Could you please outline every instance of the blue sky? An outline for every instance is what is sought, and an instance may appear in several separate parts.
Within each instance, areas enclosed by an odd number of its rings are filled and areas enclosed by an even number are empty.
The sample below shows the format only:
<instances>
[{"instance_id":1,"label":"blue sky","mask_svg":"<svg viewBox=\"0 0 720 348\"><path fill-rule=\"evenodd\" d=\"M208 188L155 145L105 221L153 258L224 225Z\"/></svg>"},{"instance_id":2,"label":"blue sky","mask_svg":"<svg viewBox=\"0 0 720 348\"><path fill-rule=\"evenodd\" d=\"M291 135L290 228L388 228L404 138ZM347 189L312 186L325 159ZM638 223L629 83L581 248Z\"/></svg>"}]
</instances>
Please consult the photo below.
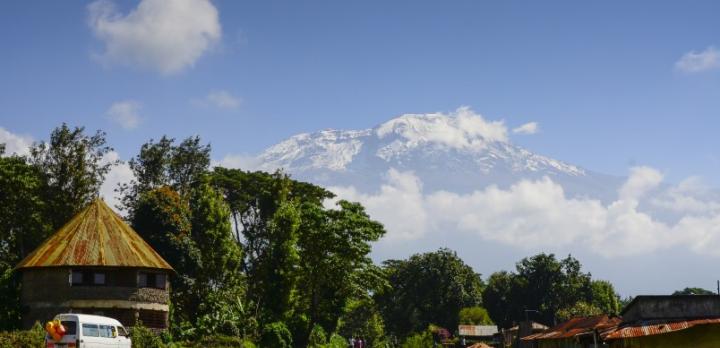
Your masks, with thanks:
<instances>
[{"instance_id":1,"label":"blue sky","mask_svg":"<svg viewBox=\"0 0 720 348\"><path fill-rule=\"evenodd\" d=\"M720 126L720 4L716 1L668 2L649 1L553 2L486 1L215 1L211 3L195 0L183 4L167 1L2 1L0 9L0 141L45 139L53 127L63 122L107 131L109 142L124 160L136 154L142 142L167 134L179 138L197 134L212 144L216 160L230 154L255 154L293 134L329 128L342 129L369 128L404 113L448 112L467 105L490 120L504 120L509 128L536 121L540 132L531 136L513 135L512 141L535 152L600 172L624 177L632 166L647 165L660 171L669 183L697 175L713 186L720 187L720 138L716 134ZM691 262L703 265L708 259L694 257Z\"/></svg>"},{"instance_id":2,"label":"blue sky","mask_svg":"<svg viewBox=\"0 0 720 348\"><path fill-rule=\"evenodd\" d=\"M87 2L14 1L0 3L0 44L4 53L0 65L0 125L9 131L42 139L61 121L107 131L111 142L124 158L135 153L143 141L164 134L180 137L198 133L213 144L216 156L232 153L254 153L292 134L326 128L368 128L402 113L448 111L467 104L489 119L504 119L511 126L535 120L543 131L534 137L517 137L514 141L537 152L605 173L625 175L629 166L643 163L661 169L671 181L698 174L715 184L720 183L715 174L720 168L718 126L720 75L713 69L695 73L682 73L674 65L686 52L700 52L720 42L720 30L716 18L720 5L712 1L663 3L614 1L587 3L554 1L541 3L456 1L446 2L224 1L213 2L219 14L221 36L194 61L174 74L162 74L158 69L98 59L106 44L93 33ZM140 124L128 131L108 119L107 113L113 103L130 100L139 104ZM238 108L225 109L192 103L214 91L224 91L243 101ZM127 14L137 6L137 2L117 2L117 12Z\"/></svg>"}]
</instances>

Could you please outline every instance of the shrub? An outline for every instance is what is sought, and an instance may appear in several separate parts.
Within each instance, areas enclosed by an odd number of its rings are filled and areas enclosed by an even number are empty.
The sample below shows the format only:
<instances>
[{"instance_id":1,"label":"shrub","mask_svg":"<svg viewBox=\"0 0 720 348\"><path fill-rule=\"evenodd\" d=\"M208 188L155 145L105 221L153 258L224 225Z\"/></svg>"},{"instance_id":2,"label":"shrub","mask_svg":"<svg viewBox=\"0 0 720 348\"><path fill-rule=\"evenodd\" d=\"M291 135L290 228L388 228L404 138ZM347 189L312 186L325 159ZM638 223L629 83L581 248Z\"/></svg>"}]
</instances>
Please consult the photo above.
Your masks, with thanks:
<instances>
[{"instance_id":1,"label":"shrub","mask_svg":"<svg viewBox=\"0 0 720 348\"><path fill-rule=\"evenodd\" d=\"M267 324L264 326L260 343L260 346L264 348L292 348L292 336L290 332L284 323L280 322L275 322L273 323Z\"/></svg>"},{"instance_id":2,"label":"shrub","mask_svg":"<svg viewBox=\"0 0 720 348\"><path fill-rule=\"evenodd\" d=\"M407 338L405 342L401 346L401 348L430 348L434 346L433 338L430 332L426 331L424 332L415 334Z\"/></svg>"},{"instance_id":3,"label":"shrub","mask_svg":"<svg viewBox=\"0 0 720 348\"><path fill-rule=\"evenodd\" d=\"M36 322L34 326L29 330L20 331L0 332L0 348L29 348L44 347L44 342L45 332L41 325Z\"/></svg>"},{"instance_id":4,"label":"shrub","mask_svg":"<svg viewBox=\"0 0 720 348\"><path fill-rule=\"evenodd\" d=\"M316 324L313 328L310 334L308 342L308 348L324 348L327 341L327 339L325 331L322 326Z\"/></svg>"},{"instance_id":5,"label":"shrub","mask_svg":"<svg viewBox=\"0 0 720 348\"><path fill-rule=\"evenodd\" d=\"M477 306L473 307L467 307L460 310L459 315L459 323L462 325L492 325L493 323L486 309L482 307Z\"/></svg>"},{"instance_id":6,"label":"shrub","mask_svg":"<svg viewBox=\"0 0 720 348\"><path fill-rule=\"evenodd\" d=\"M222 347L235 348L256 348L252 342L246 341L238 337L229 336L221 335L211 335L202 338L198 341L192 343L187 346L189 348L218 348Z\"/></svg>"},{"instance_id":7,"label":"shrub","mask_svg":"<svg viewBox=\"0 0 720 348\"><path fill-rule=\"evenodd\" d=\"M329 342L328 340L327 348L345 348L349 345L348 344L347 340L341 336L337 334L332 334L330 337Z\"/></svg>"},{"instance_id":8,"label":"shrub","mask_svg":"<svg viewBox=\"0 0 720 348\"><path fill-rule=\"evenodd\" d=\"M143 326L141 322L132 327L131 334L132 348L166 348L166 345L162 341L161 337L151 330Z\"/></svg>"}]
</instances>

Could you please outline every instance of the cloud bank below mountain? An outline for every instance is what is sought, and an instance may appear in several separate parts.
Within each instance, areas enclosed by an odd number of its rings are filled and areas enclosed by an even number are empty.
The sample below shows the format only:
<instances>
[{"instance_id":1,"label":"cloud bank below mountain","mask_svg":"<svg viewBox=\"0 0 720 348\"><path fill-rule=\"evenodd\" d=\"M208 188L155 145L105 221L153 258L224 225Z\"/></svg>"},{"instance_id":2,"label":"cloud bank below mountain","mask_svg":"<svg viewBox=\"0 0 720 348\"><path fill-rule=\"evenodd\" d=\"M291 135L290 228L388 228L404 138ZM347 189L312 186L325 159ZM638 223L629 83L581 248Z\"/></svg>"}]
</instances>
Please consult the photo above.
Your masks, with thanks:
<instances>
[{"instance_id":1,"label":"cloud bank below mountain","mask_svg":"<svg viewBox=\"0 0 720 348\"><path fill-rule=\"evenodd\" d=\"M592 252L608 258L652 253L679 246L704 255L720 256L720 212L716 201L698 197L696 193L689 192L680 185L661 187L662 174L649 167L631 168L629 177L617 194L617 199L608 204L589 198L572 198L567 196L562 186L548 177L536 180L521 180L507 189L491 186L468 193L456 193L442 190L424 193L422 180L412 172L388 171L385 181L376 193L364 193L351 186L329 188L342 199L362 202L372 217L385 224L388 234L383 242L389 244L424 238L428 234L446 233L450 239L453 233L473 234L480 240L493 241L523 249L542 247L552 250L571 246L585 248ZM678 201L693 202L692 209L669 223L654 217ZM649 192L654 192L652 199L646 199Z\"/></svg>"}]
</instances>

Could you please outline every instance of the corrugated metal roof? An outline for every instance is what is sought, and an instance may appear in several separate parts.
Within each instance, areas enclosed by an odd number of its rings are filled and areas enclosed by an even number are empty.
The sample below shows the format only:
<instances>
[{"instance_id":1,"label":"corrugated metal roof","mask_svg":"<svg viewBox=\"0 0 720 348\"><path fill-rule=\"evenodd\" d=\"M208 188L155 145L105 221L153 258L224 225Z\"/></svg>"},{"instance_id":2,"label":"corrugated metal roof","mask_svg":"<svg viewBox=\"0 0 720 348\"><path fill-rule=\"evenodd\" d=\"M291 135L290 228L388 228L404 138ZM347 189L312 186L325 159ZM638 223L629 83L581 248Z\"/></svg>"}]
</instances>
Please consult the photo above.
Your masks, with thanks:
<instances>
[{"instance_id":1,"label":"corrugated metal roof","mask_svg":"<svg viewBox=\"0 0 720 348\"><path fill-rule=\"evenodd\" d=\"M97 198L17 265L16 269L43 267L70 266L107 266L152 268L173 270L171 266L101 199Z\"/></svg>"},{"instance_id":2,"label":"corrugated metal roof","mask_svg":"<svg viewBox=\"0 0 720 348\"><path fill-rule=\"evenodd\" d=\"M497 326L493 325L459 325L458 330L460 336L492 336L498 332Z\"/></svg>"},{"instance_id":3,"label":"corrugated metal roof","mask_svg":"<svg viewBox=\"0 0 720 348\"><path fill-rule=\"evenodd\" d=\"M710 318L708 319L700 319L686 320L670 321L666 320L658 321L649 321L636 323L620 327L601 336L606 340L640 337L675 332L690 328L697 325L720 324L720 318Z\"/></svg>"},{"instance_id":4,"label":"corrugated metal roof","mask_svg":"<svg viewBox=\"0 0 720 348\"><path fill-rule=\"evenodd\" d=\"M558 339L568 338L593 332L596 330L601 331L607 330L615 327L621 322L621 318L615 317L610 318L606 315L600 315L598 316L575 318L557 325L543 332L523 337L522 340L535 340Z\"/></svg>"},{"instance_id":5,"label":"corrugated metal roof","mask_svg":"<svg viewBox=\"0 0 720 348\"><path fill-rule=\"evenodd\" d=\"M534 322L532 322L532 330L547 330L549 327L540 323ZM517 331L519 330L519 326L517 325L510 328L505 331Z\"/></svg>"}]
</instances>

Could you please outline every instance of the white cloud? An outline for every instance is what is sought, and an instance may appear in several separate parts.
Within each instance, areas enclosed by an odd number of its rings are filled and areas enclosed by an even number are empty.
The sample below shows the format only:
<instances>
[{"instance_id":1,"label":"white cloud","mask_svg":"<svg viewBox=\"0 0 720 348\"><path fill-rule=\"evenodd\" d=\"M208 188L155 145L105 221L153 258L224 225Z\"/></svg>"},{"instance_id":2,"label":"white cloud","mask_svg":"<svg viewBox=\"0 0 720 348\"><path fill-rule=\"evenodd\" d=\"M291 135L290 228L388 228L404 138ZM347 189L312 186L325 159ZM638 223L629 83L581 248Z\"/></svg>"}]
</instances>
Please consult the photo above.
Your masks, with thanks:
<instances>
[{"instance_id":1,"label":"white cloud","mask_svg":"<svg viewBox=\"0 0 720 348\"><path fill-rule=\"evenodd\" d=\"M422 192L422 182L411 172L390 171L385 185L375 194L364 194L351 187L335 187L330 189L341 198L358 201L366 206L370 216L385 224L389 232L383 243L417 239L432 233L468 233L482 240L493 241L525 249L542 248L554 250L564 247L585 248L594 253L607 257L635 255L676 247L684 247L702 254L720 255L720 214L719 210L702 210L702 214L684 215L672 222L661 221L656 213L644 211L639 208L648 191L659 188L663 175L650 167L632 168L627 181L618 192L618 199L606 205L598 200L567 197L563 187L547 177L537 180L523 180L506 189L492 186L466 194L438 191L427 194ZM681 194L680 186L670 188L676 196ZM443 238L453 238L450 234Z\"/></svg>"},{"instance_id":2,"label":"white cloud","mask_svg":"<svg viewBox=\"0 0 720 348\"><path fill-rule=\"evenodd\" d=\"M29 155L31 146L33 142L32 138L28 136L24 136L12 133L4 128L0 127L0 144L5 144L5 155L10 155L15 154L21 156Z\"/></svg>"},{"instance_id":3,"label":"white cloud","mask_svg":"<svg viewBox=\"0 0 720 348\"><path fill-rule=\"evenodd\" d=\"M113 103L106 113L107 117L118 124L125 129L134 129L140 124L141 118L139 112L142 107L141 103L131 100L127 100Z\"/></svg>"},{"instance_id":4,"label":"white cloud","mask_svg":"<svg viewBox=\"0 0 720 348\"><path fill-rule=\"evenodd\" d=\"M714 47L711 46L700 52L692 51L685 53L675 64L675 69L688 73L695 73L712 70L720 68L720 51Z\"/></svg>"},{"instance_id":5,"label":"white cloud","mask_svg":"<svg viewBox=\"0 0 720 348\"><path fill-rule=\"evenodd\" d=\"M115 191L120 183L127 183L134 179L135 177L127 162L121 162L112 168L110 172L106 175L105 180L100 189L100 195L110 207L117 210L116 207L120 202L120 195ZM104 159L105 163L119 161L119 153L112 151L105 155Z\"/></svg>"},{"instance_id":6,"label":"white cloud","mask_svg":"<svg viewBox=\"0 0 720 348\"><path fill-rule=\"evenodd\" d=\"M404 153L414 148L427 144L452 148L478 151L483 149L491 142L508 142L508 131L503 121L488 121L468 107L460 107L455 112L447 114L440 113L426 114L406 114L389 121L379 126L377 130L377 135L380 139L392 136L397 136L401 138L378 150L378 155L385 160L392 156Z\"/></svg>"},{"instance_id":7,"label":"white cloud","mask_svg":"<svg viewBox=\"0 0 720 348\"><path fill-rule=\"evenodd\" d=\"M539 126L537 122L530 122L522 125L513 129L512 132L516 134L524 134L528 135L535 134L539 131Z\"/></svg>"},{"instance_id":8,"label":"white cloud","mask_svg":"<svg viewBox=\"0 0 720 348\"><path fill-rule=\"evenodd\" d=\"M628 179L620 189L620 198L626 200L636 200L640 198L649 191L657 187L663 181L663 175L658 171L652 168L643 166L631 168L631 173Z\"/></svg>"},{"instance_id":9,"label":"white cloud","mask_svg":"<svg viewBox=\"0 0 720 348\"><path fill-rule=\"evenodd\" d=\"M210 106L215 107L221 109L231 110L239 108L242 103L242 99L238 97L234 96L230 93L224 90L216 90L218 91L213 91L203 98L198 100L194 100L193 103L202 106Z\"/></svg>"},{"instance_id":10,"label":"white cloud","mask_svg":"<svg viewBox=\"0 0 720 348\"><path fill-rule=\"evenodd\" d=\"M235 154L228 154L218 161L213 161L212 165L213 167L218 166L229 168L239 169L246 170L257 170L260 166L260 161L257 157L249 155Z\"/></svg>"},{"instance_id":11,"label":"white cloud","mask_svg":"<svg viewBox=\"0 0 720 348\"><path fill-rule=\"evenodd\" d=\"M104 63L130 65L156 70L165 75L177 73L191 66L209 49L221 39L221 27L217 10L209 0L142 0L138 6L126 15L119 12L112 1L100 0L89 4L89 24L96 37L104 43L104 51L97 56Z\"/></svg>"},{"instance_id":12,"label":"white cloud","mask_svg":"<svg viewBox=\"0 0 720 348\"><path fill-rule=\"evenodd\" d=\"M410 240L419 238L425 233L428 227L428 213L423 203L422 188L422 182L411 172L400 172L392 168L387 174L387 183L381 186L379 193L370 195L359 193L354 187L330 187L329 190L337 194L340 198L352 201L359 201L363 203L369 215L376 219L384 224L389 233L386 239L393 240Z\"/></svg>"}]
</instances>

